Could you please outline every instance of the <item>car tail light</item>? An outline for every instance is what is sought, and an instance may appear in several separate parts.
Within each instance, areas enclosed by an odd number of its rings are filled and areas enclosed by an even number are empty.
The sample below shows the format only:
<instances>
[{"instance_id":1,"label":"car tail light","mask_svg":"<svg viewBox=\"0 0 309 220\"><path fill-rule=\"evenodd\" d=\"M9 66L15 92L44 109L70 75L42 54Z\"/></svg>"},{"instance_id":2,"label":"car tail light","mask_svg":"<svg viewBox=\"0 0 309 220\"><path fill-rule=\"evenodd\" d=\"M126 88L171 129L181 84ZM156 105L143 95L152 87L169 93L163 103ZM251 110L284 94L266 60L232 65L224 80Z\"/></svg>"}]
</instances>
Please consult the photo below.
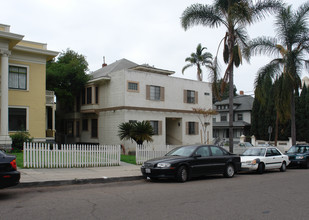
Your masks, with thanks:
<instances>
[{"instance_id":1,"label":"car tail light","mask_svg":"<svg viewBox=\"0 0 309 220\"><path fill-rule=\"evenodd\" d=\"M17 169L16 159L12 160L10 163L11 165L14 170L18 170Z\"/></svg>"}]
</instances>

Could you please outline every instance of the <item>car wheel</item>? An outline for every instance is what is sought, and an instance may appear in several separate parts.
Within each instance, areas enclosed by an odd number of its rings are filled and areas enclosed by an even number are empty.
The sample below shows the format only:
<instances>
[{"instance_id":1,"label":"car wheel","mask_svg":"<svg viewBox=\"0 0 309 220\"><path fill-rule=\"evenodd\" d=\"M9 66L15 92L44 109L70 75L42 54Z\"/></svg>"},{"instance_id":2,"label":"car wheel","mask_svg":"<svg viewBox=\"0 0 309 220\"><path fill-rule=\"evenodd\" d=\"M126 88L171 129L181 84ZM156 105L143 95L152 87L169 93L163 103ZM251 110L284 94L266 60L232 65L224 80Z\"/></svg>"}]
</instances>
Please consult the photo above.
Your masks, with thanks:
<instances>
[{"instance_id":1,"label":"car wheel","mask_svg":"<svg viewBox=\"0 0 309 220\"><path fill-rule=\"evenodd\" d=\"M286 170L286 162L284 161L283 160L282 165L280 169L281 172L285 172Z\"/></svg>"},{"instance_id":2,"label":"car wheel","mask_svg":"<svg viewBox=\"0 0 309 220\"><path fill-rule=\"evenodd\" d=\"M265 167L266 166L262 163L259 163L257 171L258 174L263 174Z\"/></svg>"},{"instance_id":3,"label":"car wheel","mask_svg":"<svg viewBox=\"0 0 309 220\"><path fill-rule=\"evenodd\" d=\"M225 169L224 176L228 178L230 178L234 176L235 172L235 170L233 164L228 164Z\"/></svg>"},{"instance_id":4,"label":"car wheel","mask_svg":"<svg viewBox=\"0 0 309 220\"><path fill-rule=\"evenodd\" d=\"M188 172L185 166L181 166L181 168L180 166L177 172L177 177L176 177L178 182L183 182L187 181L188 177Z\"/></svg>"}]
</instances>

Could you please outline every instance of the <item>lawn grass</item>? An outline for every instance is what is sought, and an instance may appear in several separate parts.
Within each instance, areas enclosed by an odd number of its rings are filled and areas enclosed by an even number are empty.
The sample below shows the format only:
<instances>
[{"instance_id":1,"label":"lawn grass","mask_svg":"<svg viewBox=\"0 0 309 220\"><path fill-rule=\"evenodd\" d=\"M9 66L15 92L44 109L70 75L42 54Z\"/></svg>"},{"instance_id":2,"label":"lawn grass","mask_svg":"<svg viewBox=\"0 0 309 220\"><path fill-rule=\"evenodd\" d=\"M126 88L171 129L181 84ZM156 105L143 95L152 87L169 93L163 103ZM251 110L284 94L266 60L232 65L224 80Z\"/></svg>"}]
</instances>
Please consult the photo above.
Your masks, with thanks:
<instances>
[{"instance_id":1,"label":"lawn grass","mask_svg":"<svg viewBox=\"0 0 309 220\"><path fill-rule=\"evenodd\" d=\"M16 157L16 161L18 169L19 168L24 168L23 163L23 152L15 152L13 153L8 153L11 155L15 155ZM121 155L121 161L124 162L136 165L136 156L134 155Z\"/></svg>"},{"instance_id":2,"label":"lawn grass","mask_svg":"<svg viewBox=\"0 0 309 220\"><path fill-rule=\"evenodd\" d=\"M134 155L121 155L121 161L124 162L136 165L136 156Z\"/></svg>"},{"instance_id":3,"label":"lawn grass","mask_svg":"<svg viewBox=\"0 0 309 220\"><path fill-rule=\"evenodd\" d=\"M16 157L16 161L18 169L19 168L24 168L23 163L23 152L17 152L19 153L15 152L13 153L7 153L10 155L15 155Z\"/></svg>"}]
</instances>

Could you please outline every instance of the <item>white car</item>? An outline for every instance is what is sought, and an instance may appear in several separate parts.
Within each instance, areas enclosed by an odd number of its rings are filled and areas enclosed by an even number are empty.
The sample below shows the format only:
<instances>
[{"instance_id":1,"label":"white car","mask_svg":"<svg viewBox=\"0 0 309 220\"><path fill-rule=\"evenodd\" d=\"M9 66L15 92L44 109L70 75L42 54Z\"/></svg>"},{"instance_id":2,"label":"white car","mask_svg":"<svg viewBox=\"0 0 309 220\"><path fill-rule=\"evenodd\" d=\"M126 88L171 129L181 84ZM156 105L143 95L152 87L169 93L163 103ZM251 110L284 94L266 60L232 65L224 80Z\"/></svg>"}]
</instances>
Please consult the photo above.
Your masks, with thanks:
<instances>
[{"instance_id":1,"label":"white car","mask_svg":"<svg viewBox=\"0 0 309 220\"><path fill-rule=\"evenodd\" d=\"M286 167L288 166L290 162L288 156L283 154L275 147L270 146L268 147L253 147L249 149L246 150L241 156L241 170L257 171L257 173L261 174L266 170L275 169L279 169L283 172L286 171Z\"/></svg>"}]
</instances>

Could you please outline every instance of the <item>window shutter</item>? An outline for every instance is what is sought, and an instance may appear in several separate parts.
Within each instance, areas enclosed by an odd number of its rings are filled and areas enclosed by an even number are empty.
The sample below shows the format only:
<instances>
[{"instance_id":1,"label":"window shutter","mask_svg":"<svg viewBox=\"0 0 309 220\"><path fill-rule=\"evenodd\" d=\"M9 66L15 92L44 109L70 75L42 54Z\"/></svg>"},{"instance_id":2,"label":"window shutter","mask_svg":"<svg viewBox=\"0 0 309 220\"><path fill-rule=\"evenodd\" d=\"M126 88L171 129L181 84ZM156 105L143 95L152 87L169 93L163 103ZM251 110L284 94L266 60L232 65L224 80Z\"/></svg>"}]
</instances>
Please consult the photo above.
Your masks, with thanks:
<instances>
[{"instance_id":1,"label":"window shutter","mask_svg":"<svg viewBox=\"0 0 309 220\"><path fill-rule=\"evenodd\" d=\"M146 85L146 100L150 100L150 85Z\"/></svg>"},{"instance_id":2,"label":"window shutter","mask_svg":"<svg viewBox=\"0 0 309 220\"><path fill-rule=\"evenodd\" d=\"M162 121L158 121L158 135L162 135Z\"/></svg>"},{"instance_id":3,"label":"window shutter","mask_svg":"<svg viewBox=\"0 0 309 220\"><path fill-rule=\"evenodd\" d=\"M184 103L187 103L187 90L184 90Z\"/></svg>"},{"instance_id":4,"label":"window shutter","mask_svg":"<svg viewBox=\"0 0 309 220\"><path fill-rule=\"evenodd\" d=\"M195 104L198 104L198 93L199 92L195 91Z\"/></svg>"},{"instance_id":5,"label":"window shutter","mask_svg":"<svg viewBox=\"0 0 309 220\"><path fill-rule=\"evenodd\" d=\"M164 101L165 94L164 93L164 87L160 87L160 101Z\"/></svg>"},{"instance_id":6,"label":"window shutter","mask_svg":"<svg viewBox=\"0 0 309 220\"><path fill-rule=\"evenodd\" d=\"M199 123L197 122L195 122L194 126L195 124L195 133L196 135L199 134Z\"/></svg>"},{"instance_id":7,"label":"window shutter","mask_svg":"<svg viewBox=\"0 0 309 220\"><path fill-rule=\"evenodd\" d=\"M189 133L189 122L186 122L186 135L190 134Z\"/></svg>"}]
</instances>

